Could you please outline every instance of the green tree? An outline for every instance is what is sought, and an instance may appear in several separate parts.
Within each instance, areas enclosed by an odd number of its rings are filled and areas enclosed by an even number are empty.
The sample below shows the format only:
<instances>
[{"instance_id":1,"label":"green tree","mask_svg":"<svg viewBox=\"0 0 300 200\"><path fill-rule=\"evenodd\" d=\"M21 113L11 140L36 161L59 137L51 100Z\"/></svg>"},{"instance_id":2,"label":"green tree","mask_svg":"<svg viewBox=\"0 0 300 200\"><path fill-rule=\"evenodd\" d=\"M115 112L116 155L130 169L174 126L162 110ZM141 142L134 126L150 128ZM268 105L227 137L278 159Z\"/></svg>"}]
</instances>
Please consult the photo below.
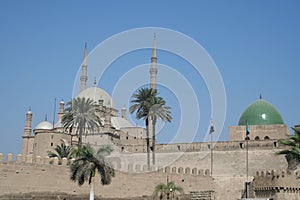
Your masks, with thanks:
<instances>
[{"instance_id":1,"label":"green tree","mask_svg":"<svg viewBox=\"0 0 300 200\"><path fill-rule=\"evenodd\" d=\"M167 182L167 184L161 183L160 183L154 188L153 197L155 198L159 197L160 200L171 199L178 199L178 194L176 193L184 194L184 191L182 187L178 186L177 187L173 181L170 182Z\"/></svg>"},{"instance_id":2,"label":"green tree","mask_svg":"<svg viewBox=\"0 0 300 200\"><path fill-rule=\"evenodd\" d=\"M151 99L153 99L156 95L156 90L146 88L142 88L132 95L133 100L130 102L134 104L130 106L129 111L132 115L133 112L136 112L136 118L138 119L142 119L145 121L146 129L146 135L147 155L147 162L148 170L150 170L150 150L149 131L149 120L148 116L149 112Z\"/></svg>"},{"instance_id":3,"label":"green tree","mask_svg":"<svg viewBox=\"0 0 300 200\"><path fill-rule=\"evenodd\" d=\"M76 128L76 133L78 136L78 146L80 147L82 144L82 134L86 132L86 130L94 130L99 128L101 124L100 118L95 113L99 111L97 106L96 106L94 101L88 98L88 99L78 97L73 99L71 99L73 100L67 103L67 107L65 110L65 114L62 119L63 128L70 129Z\"/></svg>"},{"instance_id":4,"label":"green tree","mask_svg":"<svg viewBox=\"0 0 300 200\"><path fill-rule=\"evenodd\" d=\"M60 145L56 145L54 148L54 151L47 151L49 157L52 158L57 157L59 161L59 164L62 164L62 158L67 158L68 161L73 158L74 153L74 149L70 146L66 145L63 143L59 146Z\"/></svg>"},{"instance_id":5,"label":"green tree","mask_svg":"<svg viewBox=\"0 0 300 200\"><path fill-rule=\"evenodd\" d=\"M76 156L74 162L71 163L70 168L71 174L70 178L75 182L78 182L79 186L83 185L87 181L90 186L90 200L94 200L94 178L97 171L100 175L102 185L107 185L111 183L111 179L114 175L114 170L110 164L110 163L106 161L105 156L109 155L112 151L112 148L109 146L104 146L100 147L96 153L91 146L87 145L83 145L76 150L75 153Z\"/></svg>"},{"instance_id":6,"label":"green tree","mask_svg":"<svg viewBox=\"0 0 300 200\"><path fill-rule=\"evenodd\" d=\"M291 135L284 139L282 139L278 140L279 143L288 147L288 149L286 149L276 152L277 155L285 155L288 162L288 170L293 170L297 165L300 161L300 132L298 129L292 128L294 131L294 135Z\"/></svg>"},{"instance_id":7,"label":"green tree","mask_svg":"<svg viewBox=\"0 0 300 200\"><path fill-rule=\"evenodd\" d=\"M149 124L151 121L152 133L151 131L152 139L152 159L154 165L155 163L155 143L156 139L155 134L155 128L157 120L160 119L166 122L171 122L172 118L171 116L170 107L167 106L165 100L161 97L156 96L158 95L157 90L150 89L146 88L143 88L139 90L134 94L132 96L133 100L130 102L134 103L129 109L130 113L132 113L136 111L136 118L139 119L144 119L146 127L146 132L147 154L147 160L148 170L150 170L150 153Z\"/></svg>"},{"instance_id":8,"label":"green tree","mask_svg":"<svg viewBox=\"0 0 300 200\"><path fill-rule=\"evenodd\" d=\"M159 97L155 96L150 99L150 107L148 115L148 118L152 120L149 121L152 123L152 157L153 165L155 165L155 155L156 131L155 131L157 119L158 121L159 119L165 122L171 122L172 118L170 110L171 108L167 106L165 100L161 97Z\"/></svg>"}]
</instances>

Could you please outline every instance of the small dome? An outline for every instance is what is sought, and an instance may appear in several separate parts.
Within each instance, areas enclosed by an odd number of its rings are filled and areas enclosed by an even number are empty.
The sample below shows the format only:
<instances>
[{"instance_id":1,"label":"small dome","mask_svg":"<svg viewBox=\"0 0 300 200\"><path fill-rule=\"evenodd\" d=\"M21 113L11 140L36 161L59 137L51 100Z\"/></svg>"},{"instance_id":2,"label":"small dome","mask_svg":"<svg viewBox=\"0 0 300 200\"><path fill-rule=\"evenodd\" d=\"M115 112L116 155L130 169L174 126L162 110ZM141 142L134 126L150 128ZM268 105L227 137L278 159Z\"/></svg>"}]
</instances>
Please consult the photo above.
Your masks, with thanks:
<instances>
[{"instance_id":1,"label":"small dome","mask_svg":"<svg viewBox=\"0 0 300 200\"><path fill-rule=\"evenodd\" d=\"M239 120L238 126L245 125L246 125L246 121L247 121L249 125L269 125L280 124L284 124L282 117L275 107L271 104L268 102L261 99L259 99L253 103L249 106L247 108L243 113Z\"/></svg>"},{"instance_id":2,"label":"small dome","mask_svg":"<svg viewBox=\"0 0 300 200\"><path fill-rule=\"evenodd\" d=\"M123 118L119 117L111 117L111 121L112 125L115 129L120 130L121 128L125 128L132 127L134 126L127 120Z\"/></svg>"},{"instance_id":3,"label":"small dome","mask_svg":"<svg viewBox=\"0 0 300 200\"><path fill-rule=\"evenodd\" d=\"M80 92L77 97L81 97L81 98L85 97L86 99L89 98L97 103L100 101L98 100L103 100L103 105L107 107L113 107L113 103L112 99L108 93L104 90L95 86L88 88Z\"/></svg>"},{"instance_id":4,"label":"small dome","mask_svg":"<svg viewBox=\"0 0 300 200\"><path fill-rule=\"evenodd\" d=\"M48 121L44 121L42 122L41 122L34 128L37 129L49 130L53 129L53 125L49 122Z\"/></svg>"}]
</instances>

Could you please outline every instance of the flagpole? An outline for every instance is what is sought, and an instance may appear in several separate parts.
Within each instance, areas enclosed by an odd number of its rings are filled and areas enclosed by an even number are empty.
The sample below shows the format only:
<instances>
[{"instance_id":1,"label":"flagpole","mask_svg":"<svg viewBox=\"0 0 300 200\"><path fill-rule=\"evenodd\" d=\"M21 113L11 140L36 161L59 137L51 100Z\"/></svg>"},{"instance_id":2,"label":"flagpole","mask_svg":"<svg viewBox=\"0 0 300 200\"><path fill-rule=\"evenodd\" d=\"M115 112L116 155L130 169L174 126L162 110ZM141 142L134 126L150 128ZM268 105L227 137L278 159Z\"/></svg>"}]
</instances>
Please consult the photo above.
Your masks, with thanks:
<instances>
[{"instance_id":1,"label":"flagpole","mask_svg":"<svg viewBox=\"0 0 300 200\"><path fill-rule=\"evenodd\" d=\"M248 158L248 142L249 138L248 136L250 132L249 130L248 121L246 121L246 139L245 137L246 143L246 198L249 198L249 192L250 194L249 188L250 190L249 185L249 170L248 165L249 167Z\"/></svg>"},{"instance_id":2,"label":"flagpole","mask_svg":"<svg viewBox=\"0 0 300 200\"><path fill-rule=\"evenodd\" d=\"M212 119L211 118L210 124L210 128L209 132L211 137L210 138L211 142L210 140L210 149L211 153L210 151L211 157L211 177L213 174L213 137L214 127Z\"/></svg>"},{"instance_id":3,"label":"flagpole","mask_svg":"<svg viewBox=\"0 0 300 200\"><path fill-rule=\"evenodd\" d=\"M211 151L211 177L213 174L213 144L212 146L213 136L212 137L213 133L209 134L211 135L211 143L210 147Z\"/></svg>"},{"instance_id":4,"label":"flagpole","mask_svg":"<svg viewBox=\"0 0 300 200\"><path fill-rule=\"evenodd\" d=\"M246 136L246 169L247 179L247 183L248 181L248 139Z\"/></svg>"}]
</instances>

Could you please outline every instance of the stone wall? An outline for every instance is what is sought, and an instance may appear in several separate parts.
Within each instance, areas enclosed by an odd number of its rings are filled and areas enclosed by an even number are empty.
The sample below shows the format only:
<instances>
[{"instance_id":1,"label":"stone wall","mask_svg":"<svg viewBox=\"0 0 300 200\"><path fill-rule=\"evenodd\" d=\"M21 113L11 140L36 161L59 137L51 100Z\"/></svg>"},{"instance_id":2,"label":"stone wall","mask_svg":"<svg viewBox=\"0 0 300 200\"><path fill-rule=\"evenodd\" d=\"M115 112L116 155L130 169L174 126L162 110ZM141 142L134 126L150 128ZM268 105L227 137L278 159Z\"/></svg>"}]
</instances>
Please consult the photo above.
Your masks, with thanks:
<instances>
[{"instance_id":1,"label":"stone wall","mask_svg":"<svg viewBox=\"0 0 300 200\"><path fill-rule=\"evenodd\" d=\"M299 175L300 175L298 171L296 171L292 174L285 171L271 170L267 170L269 171L263 171L257 172L256 176L254 178L253 185L256 197L265 198L271 198L275 200L287 199L291 200L295 200L300 199L300 182Z\"/></svg>"},{"instance_id":2,"label":"stone wall","mask_svg":"<svg viewBox=\"0 0 300 200\"><path fill-rule=\"evenodd\" d=\"M250 132L252 133L247 136L252 140L262 140L275 139L279 139L286 138L287 135L291 135L286 125L284 124L279 124L277 125L249 125ZM242 141L245 139L246 135L246 127L244 126L230 126L229 129L229 141Z\"/></svg>"},{"instance_id":3,"label":"stone wall","mask_svg":"<svg viewBox=\"0 0 300 200\"><path fill-rule=\"evenodd\" d=\"M20 154L16 162L12 162L12 155L8 155L8 160L0 162L0 195L33 192L56 192L76 195L89 194L89 188L87 183L80 187L75 183L71 182L69 178L69 168L65 163L62 165L57 165L57 160L53 164L33 163L28 160L26 164L20 160L21 156ZM157 184L166 182L168 180L173 181L184 189L187 194L191 191L198 191L209 190L214 187L212 177L204 175L169 173L164 170L159 171L138 173L128 173L116 171L116 175L112 180L112 184L105 186L100 185L100 177L96 176L95 187L95 194L99 196L110 198L132 197L151 196L154 188Z\"/></svg>"},{"instance_id":4,"label":"stone wall","mask_svg":"<svg viewBox=\"0 0 300 200\"><path fill-rule=\"evenodd\" d=\"M201 151L191 151L183 152L191 147L180 144L180 151L176 144L170 146L175 148L179 151L158 151L156 157L156 165L151 167L152 171L147 173L146 158L146 153L126 153L114 152L107 158L110 159L117 170L116 176L111 184L107 186L102 186L97 182L95 194L110 198L147 196L151 195L155 185L168 179L183 187L186 193L193 192L214 191L214 199L239 199L243 192L246 179L246 152L244 147L238 143L234 142L220 142L214 147L218 147L213 152L213 174L211 177L211 158L207 143L199 143L200 147L203 147ZM67 161L63 160L62 165L58 166L58 159L53 159L50 166L48 157L43 158L39 156L34 157L31 155L23 156L18 154L13 160L13 155L7 155L8 160L3 161L3 155L0 154L0 195L7 193L42 192L46 191L61 192L69 194L87 194L89 191L88 184L81 187L69 180L69 169L67 165ZM273 145L274 141L270 141L253 142L249 140L249 173L251 180L256 176L256 171L265 171L271 169L281 171L286 169L287 163L284 156L276 156L275 153L282 147Z\"/></svg>"}]
</instances>

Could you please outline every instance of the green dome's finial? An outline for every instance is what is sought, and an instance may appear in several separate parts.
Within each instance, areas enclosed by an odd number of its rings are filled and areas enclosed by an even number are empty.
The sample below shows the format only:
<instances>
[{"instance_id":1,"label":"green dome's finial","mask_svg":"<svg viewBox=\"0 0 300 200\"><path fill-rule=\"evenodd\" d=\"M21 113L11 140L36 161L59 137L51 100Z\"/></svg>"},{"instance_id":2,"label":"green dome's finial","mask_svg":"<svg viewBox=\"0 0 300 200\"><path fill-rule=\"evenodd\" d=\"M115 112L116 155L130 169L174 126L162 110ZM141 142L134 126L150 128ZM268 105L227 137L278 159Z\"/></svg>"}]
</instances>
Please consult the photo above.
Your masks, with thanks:
<instances>
[{"instance_id":1,"label":"green dome's finial","mask_svg":"<svg viewBox=\"0 0 300 200\"><path fill-rule=\"evenodd\" d=\"M260 96L259 99L262 99L262 94L260 92Z\"/></svg>"}]
</instances>

